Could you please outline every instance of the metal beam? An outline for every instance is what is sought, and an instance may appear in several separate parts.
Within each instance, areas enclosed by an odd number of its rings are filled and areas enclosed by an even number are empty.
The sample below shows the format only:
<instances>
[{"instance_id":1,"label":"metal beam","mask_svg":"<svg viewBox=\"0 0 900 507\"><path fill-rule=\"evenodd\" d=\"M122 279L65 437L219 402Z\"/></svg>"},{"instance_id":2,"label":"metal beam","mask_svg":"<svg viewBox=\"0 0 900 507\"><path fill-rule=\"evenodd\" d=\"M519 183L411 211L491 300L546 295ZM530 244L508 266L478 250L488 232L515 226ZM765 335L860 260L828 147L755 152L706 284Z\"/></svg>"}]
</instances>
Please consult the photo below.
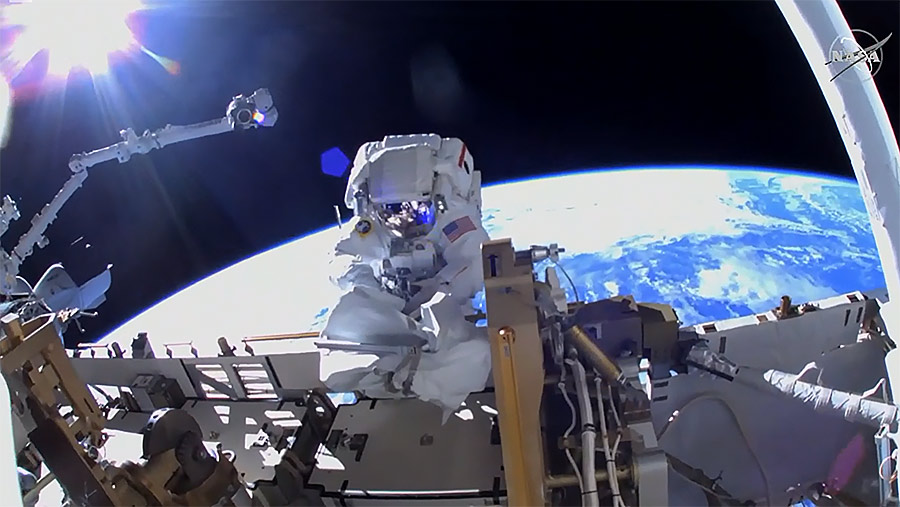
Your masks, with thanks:
<instances>
[{"instance_id":1,"label":"metal beam","mask_svg":"<svg viewBox=\"0 0 900 507\"><path fill-rule=\"evenodd\" d=\"M543 441L540 422L540 411L544 380L543 351L538 325L534 287L533 267L530 254L519 261L509 239L485 242L482 247L485 293L492 358L493 376L508 499L511 506L537 506L545 504Z\"/></svg>"}]
</instances>

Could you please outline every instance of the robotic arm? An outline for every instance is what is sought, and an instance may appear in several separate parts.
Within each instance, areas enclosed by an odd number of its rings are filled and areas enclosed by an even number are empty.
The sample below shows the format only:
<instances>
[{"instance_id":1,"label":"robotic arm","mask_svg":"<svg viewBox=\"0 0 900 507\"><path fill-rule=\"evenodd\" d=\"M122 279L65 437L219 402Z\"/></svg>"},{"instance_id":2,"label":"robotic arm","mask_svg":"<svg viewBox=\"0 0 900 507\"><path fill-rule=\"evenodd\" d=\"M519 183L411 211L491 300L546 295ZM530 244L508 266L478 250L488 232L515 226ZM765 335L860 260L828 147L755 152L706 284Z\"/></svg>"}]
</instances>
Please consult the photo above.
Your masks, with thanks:
<instances>
[{"instance_id":1,"label":"robotic arm","mask_svg":"<svg viewBox=\"0 0 900 507\"><path fill-rule=\"evenodd\" d=\"M123 140L113 145L86 153L72 155L68 166L76 174L102 162L117 159L121 164L129 161L132 154L145 154L154 149L181 142L238 130L244 130L261 126L270 127L275 125L278 115L269 91L263 88L258 90L248 97L241 95L235 96L227 108L225 117L184 126L168 125L152 132L148 130L138 137L131 127L120 132Z\"/></svg>"},{"instance_id":2,"label":"robotic arm","mask_svg":"<svg viewBox=\"0 0 900 507\"><path fill-rule=\"evenodd\" d=\"M270 127L275 125L278 116L268 89L259 89L248 97L239 95L232 100L223 118L184 126L167 126L152 132L148 130L138 137L131 128L121 131L123 140L110 146L90 152L72 155L69 166L73 174L54 198L32 219L32 226L19 240L12 252L0 251L0 294L10 295L16 287L16 278L23 260L31 255L35 246L42 248L50 242L43 234L56 218L59 211L86 179L88 175L87 169L97 164L115 159L122 163L129 161L132 154L145 154L152 150L176 143L237 130L244 130L261 126ZM4 197L0 211L0 234L6 231L8 224L20 216L12 198Z\"/></svg>"}]
</instances>

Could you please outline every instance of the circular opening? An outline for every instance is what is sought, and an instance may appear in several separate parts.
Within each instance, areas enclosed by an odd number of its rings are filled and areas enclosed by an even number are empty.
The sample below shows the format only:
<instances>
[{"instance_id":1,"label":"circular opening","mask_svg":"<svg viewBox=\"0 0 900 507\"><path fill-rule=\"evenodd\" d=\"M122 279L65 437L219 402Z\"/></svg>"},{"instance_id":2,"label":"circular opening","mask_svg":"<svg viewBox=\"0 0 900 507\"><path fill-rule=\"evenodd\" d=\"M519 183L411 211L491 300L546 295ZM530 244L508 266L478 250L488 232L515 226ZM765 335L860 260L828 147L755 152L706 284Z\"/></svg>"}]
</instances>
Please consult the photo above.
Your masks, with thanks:
<instances>
[{"instance_id":1,"label":"circular opening","mask_svg":"<svg viewBox=\"0 0 900 507\"><path fill-rule=\"evenodd\" d=\"M243 109L237 112L237 118L238 122L243 123L249 123L253 117L252 112L248 109Z\"/></svg>"}]
</instances>

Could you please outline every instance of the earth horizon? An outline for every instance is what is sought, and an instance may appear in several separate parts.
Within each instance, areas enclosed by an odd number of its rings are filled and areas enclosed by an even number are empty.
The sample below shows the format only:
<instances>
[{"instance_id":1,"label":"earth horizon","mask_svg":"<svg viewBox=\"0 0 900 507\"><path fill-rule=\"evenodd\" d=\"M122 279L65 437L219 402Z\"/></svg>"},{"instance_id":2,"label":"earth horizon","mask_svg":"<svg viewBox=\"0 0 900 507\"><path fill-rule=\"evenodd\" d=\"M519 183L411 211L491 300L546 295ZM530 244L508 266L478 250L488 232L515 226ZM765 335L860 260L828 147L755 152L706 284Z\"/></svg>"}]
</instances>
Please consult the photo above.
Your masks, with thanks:
<instances>
[{"instance_id":1,"label":"earth horizon","mask_svg":"<svg viewBox=\"0 0 900 507\"><path fill-rule=\"evenodd\" d=\"M683 324L690 325L761 312L774 307L785 293L799 303L843 293L883 288L884 280L868 217L856 181L790 170L711 166L672 166L577 171L491 185L483 189L483 225L493 239L511 237L516 248L555 243L566 249L559 262L573 280L580 299L591 301L629 293L640 301L672 304ZM198 350L215 350L218 336L238 340L244 336L318 330L340 293L328 280L330 255L340 231L335 225L303 236L250 257L181 290L128 321L103 339L129 343L138 331L148 331L155 343L193 341ZM574 300L574 290L561 278L570 300ZM217 315L215 319L195 319L196 314ZM235 290L257 297L234 297ZM483 307L483 296L473 302ZM541 273L546 263L536 266Z\"/></svg>"}]
</instances>

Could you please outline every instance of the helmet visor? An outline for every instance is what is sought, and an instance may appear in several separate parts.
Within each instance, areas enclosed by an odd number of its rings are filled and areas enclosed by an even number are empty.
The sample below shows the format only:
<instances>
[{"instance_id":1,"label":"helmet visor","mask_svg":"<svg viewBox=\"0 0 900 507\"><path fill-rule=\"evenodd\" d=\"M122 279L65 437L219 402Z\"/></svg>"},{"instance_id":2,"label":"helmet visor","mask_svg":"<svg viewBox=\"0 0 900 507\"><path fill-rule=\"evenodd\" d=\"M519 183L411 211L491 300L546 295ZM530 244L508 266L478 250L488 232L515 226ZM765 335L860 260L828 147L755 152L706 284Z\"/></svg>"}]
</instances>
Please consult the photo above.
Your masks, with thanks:
<instances>
[{"instance_id":1,"label":"helmet visor","mask_svg":"<svg viewBox=\"0 0 900 507\"><path fill-rule=\"evenodd\" d=\"M399 232L408 233L416 231L428 232L434 224L435 215L433 203L430 201L407 201L409 202L393 203L387 204L380 206L379 215L388 228Z\"/></svg>"}]
</instances>

